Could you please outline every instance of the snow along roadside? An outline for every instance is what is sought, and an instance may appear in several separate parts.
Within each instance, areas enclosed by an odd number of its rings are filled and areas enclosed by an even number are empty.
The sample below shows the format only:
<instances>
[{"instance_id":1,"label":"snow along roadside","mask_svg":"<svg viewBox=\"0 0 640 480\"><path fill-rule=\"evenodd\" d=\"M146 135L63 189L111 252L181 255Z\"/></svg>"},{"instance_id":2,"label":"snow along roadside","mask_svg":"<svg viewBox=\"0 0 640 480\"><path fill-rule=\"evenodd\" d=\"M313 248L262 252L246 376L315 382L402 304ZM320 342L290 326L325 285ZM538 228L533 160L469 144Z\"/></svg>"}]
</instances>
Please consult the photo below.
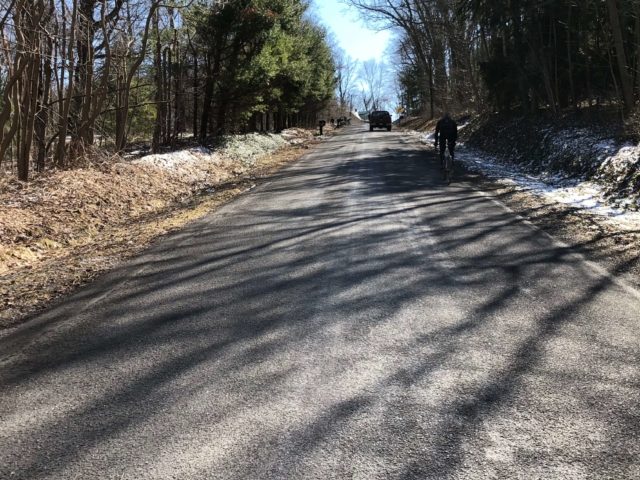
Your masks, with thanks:
<instances>
[{"instance_id":1,"label":"snow along roadside","mask_svg":"<svg viewBox=\"0 0 640 480\"><path fill-rule=\"evenodd\" d=\"M640 229L640 211L634 210L638 207L632 198L619 198L614 201L606 201L605 187L594 182L586 181L582 178L572 178L558 174L552 175L535 175L527 172L518 164L507 163L494 156L489 155L477 149L461 144L456 147L456 161L462 161L470 170L479 172L488 177L513 186L517 190L529 193L549 202L561 203L575 208L586 214L594 215L622 229L631 230ZM636 146L629 144L618 147L612 144L602 143L600 146L604 156L601 168L621 170L628 164L640 162L640 144ZM424 144L432 146L435 134L408 130L407 134Z\"/></svg>"},{"instance_id":2,"label":"snow along roadside","mask_svg":"<svg viewBox=\"0 0 640 480\"><path fill-rule=\"evenodd\" d=\"M310 135L306 132L296 129L288 129L279 134L267 133L253 133L242 135L235 135L223 137L219 140L219 144L212 148L200 146L159 154L148 155L133 161L134 164L140 164L153 165L179 174L185 171L198 170L206 170L209 164L221 165L223 159L232 162L237 162L246 166L252 165L261 157L274 152L285 146L303 143Z\"/></svg>"}]
</instances>

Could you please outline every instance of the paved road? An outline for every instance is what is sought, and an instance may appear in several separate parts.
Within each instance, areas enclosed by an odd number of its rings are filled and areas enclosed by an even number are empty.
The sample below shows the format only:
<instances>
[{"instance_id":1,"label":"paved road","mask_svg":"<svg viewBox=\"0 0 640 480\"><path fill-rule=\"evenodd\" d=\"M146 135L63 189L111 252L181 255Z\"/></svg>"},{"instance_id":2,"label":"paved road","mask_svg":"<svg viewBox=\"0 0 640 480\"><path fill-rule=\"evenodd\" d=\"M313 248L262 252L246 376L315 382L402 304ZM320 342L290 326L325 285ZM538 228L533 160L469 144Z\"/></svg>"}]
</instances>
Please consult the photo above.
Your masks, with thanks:
<instances>
[{"instance_id":1,"label":"paved road","mask_svg":"<svg viewBox=\"0 0 640 480\"><path fill-rule=\"evenodd\" d=\"M125 268L104 277L0 340L0 478L121 479L146 478L205 479L527 479L640 478L640 302L637 292L615 282L488 197L463 184L442 185L433 156L396 132L369 132L358 126L323 144L284 172L177 235L171 235Z\"/></svg>"}]
</instances>

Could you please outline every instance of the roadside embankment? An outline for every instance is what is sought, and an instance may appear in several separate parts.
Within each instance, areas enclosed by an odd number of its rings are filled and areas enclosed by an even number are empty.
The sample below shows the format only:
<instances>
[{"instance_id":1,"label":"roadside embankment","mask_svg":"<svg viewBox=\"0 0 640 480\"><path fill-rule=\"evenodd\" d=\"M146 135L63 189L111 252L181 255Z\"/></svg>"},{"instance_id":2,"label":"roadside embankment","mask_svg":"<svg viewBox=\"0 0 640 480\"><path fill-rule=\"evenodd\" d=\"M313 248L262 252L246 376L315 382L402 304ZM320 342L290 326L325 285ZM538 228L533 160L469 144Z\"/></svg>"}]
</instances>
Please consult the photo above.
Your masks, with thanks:
<instances>
[{"instance_id":1,"label":"roadside embankment","mask_svg":"<svg viewBox=\"0 0 640 480\"><path fill-rule=\"evenodd\" d=\"M548 179L550 183L562 180L588 181L601 186L604 199L609 204L635 210L639 208L638 201L640 194L640 144L622 139L621 125L599 123L570 116L556 120L545 117L524 117L512 119L492 118L480 125L470 125L467 146L481 150L501 162L518 165L522 171Z\"/></svg>"},{"instance_id":2,"label":"roadside embankment","mask_svg":"<svg viewBox=\"0 0 640 480\"><path fill-rule=\"evenodd\" d=\"M463 125L460 136L461 144L459 159L465 161L468 167L479 171L493 178L505 179L527 188L557 197L558 201L572 204L578 208L600 209L600 214L614 216L640 210L640 143L623 139L621 124L602 124L572 115L558 120L542 116L520 117L478 116ZM408 118L399 125L425 143L432 141L433 122Z\"/></svg>"},{"instance_id":3,"label":"roadside embankment","mask_svg":"<svg viewBox=\"0 0 640 480\"><path fill-rule=\"evenodd\" d=\"M508 118L493 116L478 116L462 124L456 160L462 162L465 171L458 171L458 179L469 181L530 221L636 287L640 287L640 144L623 138L621 125L611 124L604 125L573 117L554 120L544 117ZM411 137L432 148L434 125L423 119L403 119L401 125Z\"/></svg>"},{"instance_id":4,"label":"roadside embankment","mask_svg":"<svg viewBox=\"0 0 640 480\"><path fill-rule=\"evenodd\" d=\"M269 175L306 152L310 146L320 141L312 132L301 129L288 129L279 134L254 134L231 136L221 139L209 147L196 146L182 150L132 159L116 157L102 159L82 168L55 171L35 176L32 182L23 183L8 175L0 175L0 329L16 324L20 319L103 272L116 266L124 259L146 248L153 239L179 228L255 186L257 180Z\"/></svg>"}]
</instances>

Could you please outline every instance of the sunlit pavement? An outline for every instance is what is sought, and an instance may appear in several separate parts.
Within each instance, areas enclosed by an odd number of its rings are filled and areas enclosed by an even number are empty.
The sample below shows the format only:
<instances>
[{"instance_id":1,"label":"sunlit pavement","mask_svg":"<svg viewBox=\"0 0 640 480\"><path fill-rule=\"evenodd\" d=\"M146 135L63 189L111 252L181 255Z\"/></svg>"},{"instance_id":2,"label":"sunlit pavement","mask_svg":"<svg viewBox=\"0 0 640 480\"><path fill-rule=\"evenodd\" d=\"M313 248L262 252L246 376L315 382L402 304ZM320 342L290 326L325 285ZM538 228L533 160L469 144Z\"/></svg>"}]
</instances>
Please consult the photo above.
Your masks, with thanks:
<instances>
[{"instance_id":1,"label":"sunlit pavement","mask_svg":"<svg viewBox=\"0 0 640 480\"><path fill-rule=\"evenodd\" d=\"M435 156L395 132L369 131L353 125L259 187L179 233L167 237L126 267L105 276L0 340L0 478L353 479L640 478L640 297L492 200L464 183L442 184Z\"/></svg>"}]
</instances>

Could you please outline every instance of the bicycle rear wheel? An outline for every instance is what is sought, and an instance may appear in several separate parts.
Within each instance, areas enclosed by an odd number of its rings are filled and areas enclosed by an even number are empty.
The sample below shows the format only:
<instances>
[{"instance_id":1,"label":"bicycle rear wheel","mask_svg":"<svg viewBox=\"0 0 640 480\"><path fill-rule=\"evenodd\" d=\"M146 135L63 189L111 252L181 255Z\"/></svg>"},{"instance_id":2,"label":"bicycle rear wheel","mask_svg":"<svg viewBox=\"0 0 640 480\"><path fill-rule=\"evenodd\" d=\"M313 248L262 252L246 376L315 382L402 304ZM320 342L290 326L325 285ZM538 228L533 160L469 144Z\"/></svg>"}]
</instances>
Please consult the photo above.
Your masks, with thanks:
<instances>
[{"instance_id":1,"label":"bicycle rear wheel","mask_svg":"<svg viewBox=\"0 0 640 480\"><path fill-rule=\"evenodd\" d=\"M453 171L453 162L450 154L447 151L445 158L445 180L447 183L447 185L450 185Z\"/></svg>"}]
</instances>

